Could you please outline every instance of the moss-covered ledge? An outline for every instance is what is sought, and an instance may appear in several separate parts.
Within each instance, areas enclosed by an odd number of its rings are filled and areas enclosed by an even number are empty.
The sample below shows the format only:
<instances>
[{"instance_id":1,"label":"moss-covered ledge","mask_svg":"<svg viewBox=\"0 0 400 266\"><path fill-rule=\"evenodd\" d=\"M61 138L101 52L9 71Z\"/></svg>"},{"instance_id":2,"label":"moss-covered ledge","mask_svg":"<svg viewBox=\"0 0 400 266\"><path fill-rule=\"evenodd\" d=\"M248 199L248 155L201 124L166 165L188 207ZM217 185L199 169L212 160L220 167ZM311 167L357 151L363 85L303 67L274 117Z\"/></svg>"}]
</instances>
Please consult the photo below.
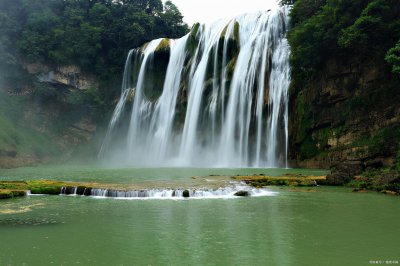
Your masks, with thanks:
<instances>
[{"instance_id":1,"label":"moss-covered ledge","mask_svg":"<svg viewBox=\"0 0 400 266\"><path fill-rule=\"evenodd\" d=\"M11 198L24 196L26 195L26 191L22 190L14 190L4 189L0 189L0 199L6 199Z\"/></svg>"},{"instance_id":2,"label":"moss-covered ledge","mask_svg":"<svg viewBox=\"0 0 400 266\"><path fill-rule=\"evenodd\" d=\"M376 170L374 171L368 171L363 173L362 175L356 176L350 181L343 184L336 184L327 180L327 176L314 176L292 175L288 174L280 177L259 175L242 175L232 176L231 179L242 181L251 186L258 188L269 186L280 186L303 187L311 187L320 185L331 186L342 186L350 188L353 188L353 192L360 192L375 191L390 195L400 195L400 172L388 170L385 171L381 170Z\"/></svg>"},{"instance_id":3,"label":"moss-covered ledge","mask_svg":"<svg viewBox=\"0 0 400 266\"><path fill-rule=\"evenodd\" d=\"M273 176L257 175L244 175L232 176L231 178L235 180L242 181L249 185L254 187L259 188L267 186L294 186L309 187L316 186L322 183L326 178L326 176L314 176L292 175L288 174L288 175L277 177Z\"/></svg>"},{"instance_id":4,"label":"moss-covered ledge","mask_svg":"<svg viewBox=\"0 0 400 266\"><path fill-rule=\"evenodd\" d=\"M149 188L143 184L114 184L81 182L69 182L46 180L35 180L33 181L0 181L0 199L6 199L28 195L28 191L32 194L39 194L56 195L63 194L68 195L73 194L90 196L93 189L104 189L118 191L145 190ZM314 187L320 185L336 186L328 181L326 176L313 176L298 174L288 174L281 176L268 176L260 174L257 175L217 176L213 175L202 177L191 177L195 181L200 180L197 186L204 187L204 184L211 185L203 180L211 180L218 186L227 185L231 180L245 182L247 185L259 188L270 186L307 187ZM344 186L354 188L353 192L377 191L392 195L400 195L400 173L392 171L376 171L372 172L365 172L362 176L358 176ZM178 183L174 185L182 186L184 184ZM188 183L183 186L193 186Z\"/></svg>"}]
</instances>

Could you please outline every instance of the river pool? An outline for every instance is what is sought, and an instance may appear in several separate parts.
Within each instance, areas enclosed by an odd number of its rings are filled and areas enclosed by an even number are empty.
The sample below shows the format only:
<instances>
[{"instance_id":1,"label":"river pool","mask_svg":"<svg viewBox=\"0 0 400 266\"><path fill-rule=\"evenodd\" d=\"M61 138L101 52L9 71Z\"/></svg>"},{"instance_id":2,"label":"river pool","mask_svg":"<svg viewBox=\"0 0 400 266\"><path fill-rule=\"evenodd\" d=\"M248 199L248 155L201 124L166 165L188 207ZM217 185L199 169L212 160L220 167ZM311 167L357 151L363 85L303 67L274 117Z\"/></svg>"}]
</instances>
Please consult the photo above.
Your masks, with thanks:
<instances>
[{"instance_id":1,"label":"river pool","mask_svg":"<svg viewBox=\"0 0 400 266\"><path fill-rule=\"evenodd\" d=\"M366 265L378 261L390 261L400 263L400 227L400 198L372 192L366 193L355 193L348 189L329 187L303 188L289 188L271 187L269 196L228 199L203 199L133 200L76 196L32 196L0 201L0 265L210 265ZM175 174L180 178L201 173L191 170L189 174L179 174L179 169ZM208 174L219 173L215 170L204 170ZM12 171L8 170L8 178L12 178ZM108 180L106 173L100 180ZM116 178L123 183L128 180ZM3 179L7 171L2 170ZM61 177L51 173L56 179ZM219 170L225 173L232 170ZM132 170L128 176L133 177Z\"/></svg>"}]
</instances>

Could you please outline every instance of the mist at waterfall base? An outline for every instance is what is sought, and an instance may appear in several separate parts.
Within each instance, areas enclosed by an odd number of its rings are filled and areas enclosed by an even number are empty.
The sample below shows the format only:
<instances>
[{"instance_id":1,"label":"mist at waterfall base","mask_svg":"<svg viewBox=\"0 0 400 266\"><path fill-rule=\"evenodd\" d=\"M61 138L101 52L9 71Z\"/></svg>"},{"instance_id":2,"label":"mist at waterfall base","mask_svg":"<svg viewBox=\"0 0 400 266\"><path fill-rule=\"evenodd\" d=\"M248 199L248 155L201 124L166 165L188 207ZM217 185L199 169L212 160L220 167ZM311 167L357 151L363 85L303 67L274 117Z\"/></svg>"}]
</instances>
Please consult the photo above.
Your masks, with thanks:
<instances>
[{"instance_id":1,"label":"mist at waterfall base","mask_svg":"<svg viewBox=\"0 0 400 266\"><path fill-rule=\"evenodd\" d=\"M233 168L254 167L287 167L288 131L288 90L290 82L289 49L286 37L289 7L284 6L269 11L243 15L229 21L223 20L203 25L195 24L187 35L177 40L163 39L154 40L139 48L130 51L126 61L121 96L115 109L99 154L100 162L109 165L144 167L166 166L175 167L229 167Z\"/></svg>"}]
</instances>

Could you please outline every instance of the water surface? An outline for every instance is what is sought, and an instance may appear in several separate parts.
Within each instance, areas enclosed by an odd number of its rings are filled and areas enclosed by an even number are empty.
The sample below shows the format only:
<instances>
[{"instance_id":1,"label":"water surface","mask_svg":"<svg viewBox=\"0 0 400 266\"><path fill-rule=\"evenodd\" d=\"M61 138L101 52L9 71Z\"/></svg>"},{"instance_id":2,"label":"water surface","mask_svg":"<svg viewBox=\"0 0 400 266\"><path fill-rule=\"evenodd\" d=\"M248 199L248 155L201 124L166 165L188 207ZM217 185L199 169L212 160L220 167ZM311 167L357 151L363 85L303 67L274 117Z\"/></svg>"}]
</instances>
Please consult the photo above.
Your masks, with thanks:
<instances>
[{"instance_id":1,"label":"water surface","mask_svg":"<svg viewBox=\"0 0 400 266\"><path fill-rule=\"evenodd\" d=\"M69 265L73 264L92 265L308 265L369 265L369 260L400 260L400 248L398 241L400 234L398 223L400 219L399 198L375 193L354 193L346 189L320 187L315 189L288 189L272 188L279 193L274 196L233 199L175 200L136 200L96 199L88 197L54 196L38 196L0 201L0 265L50 265Z\"/></svg>"},{"instance_id":2,"label":"water surface","mask_svg":"<svg viewBox=\"0 0 400 266\"><path fill-rule=\"evenodd\" d=\"M96 182L119 183L128 183L146 181L161 181L176 180L180 181L186 179L196 176L223 175L227 176L240 175L247 175L262 174L272 176L281 176L285 174L301 174L318 176L327 174L328 170L310 169L294 169L272 168L109 168L91 165L51 165L47 166L25 167L10 169L0 169L0 180L29 180L46 179L66 181Z\"/></svg>"}]
</instances>

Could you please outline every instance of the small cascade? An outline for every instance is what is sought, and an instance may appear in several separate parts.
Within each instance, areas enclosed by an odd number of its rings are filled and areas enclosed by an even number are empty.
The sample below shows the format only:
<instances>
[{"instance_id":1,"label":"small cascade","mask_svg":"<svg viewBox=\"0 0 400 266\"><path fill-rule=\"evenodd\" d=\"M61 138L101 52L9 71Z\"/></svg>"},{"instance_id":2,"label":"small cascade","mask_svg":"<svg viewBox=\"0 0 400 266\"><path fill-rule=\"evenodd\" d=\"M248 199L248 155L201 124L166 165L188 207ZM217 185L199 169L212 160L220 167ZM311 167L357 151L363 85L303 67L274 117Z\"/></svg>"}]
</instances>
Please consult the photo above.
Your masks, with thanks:
<instances>
[{"instance_id":1,"label":"small cascade","mask_svg":"<svg viewBox=\"0 0 400 266\"><path fill-rule=\"evenodd\" d=\"M66 195L73 196L82 195L87 196L91 195L92 188L82 187L75 187L70 186L66 187L62 187L60 190L60 195Z\"/></svg>"},{"instance_id":2,"label":"small cascade","mask_svg":"<svg viewBox=\"0 0 400 266\"><path fill-rule=\"evenodd\" d=\"M258 196L272 196L276 194L276 192L272 192L266 189L261 189L249 187L249 186L242 185L240 186L219 188L217 189L158 189L138 190L124 191L120 190L100 189L92 189L91 196L99 198L107 198L130 199L183 199L185 198L202 199L232 198L239 197L241 194L237 192L245 192L244 194L247 196L257 197Z\"/></svg>"},{"instance_id":3,"label":"small cascade","mask_svg":"<svg viewBox=\"0 0 400 266\"><path fill-rule=\"evenodd\" d=\"M209 25L195 24L188 35L176 40L164 39L154 40L143 46L129 52L125 66L121 96L111 119L99 156L103 163L133 166L190 166L213 167L287 167L288 131L288 90L290 82L289 49L286 37L289 7L283 6L268 11L242 15L231 20L221 20Z\"/></svg>"},{"instance_id":4,"label":"small cascade","mask_svg":"<svg viewBox=\"0 0 400 266\"><path fill-rule=\"evenodd\" d=\"M130 199L182 199L186 198L201 199L235 198L242 196L250 196L254 197L261 196L273 196L278 193L262 188L254 188L242 183L233 183L232 186L223 187L215 189L200 188L196 189L156 189L124 190L101 188L73 187L62 187L60 191L60 195L69 196L91 196L97 198L107 198ZM28 195L32 195L29 192Z\"/></svg>"}]
</instances>

